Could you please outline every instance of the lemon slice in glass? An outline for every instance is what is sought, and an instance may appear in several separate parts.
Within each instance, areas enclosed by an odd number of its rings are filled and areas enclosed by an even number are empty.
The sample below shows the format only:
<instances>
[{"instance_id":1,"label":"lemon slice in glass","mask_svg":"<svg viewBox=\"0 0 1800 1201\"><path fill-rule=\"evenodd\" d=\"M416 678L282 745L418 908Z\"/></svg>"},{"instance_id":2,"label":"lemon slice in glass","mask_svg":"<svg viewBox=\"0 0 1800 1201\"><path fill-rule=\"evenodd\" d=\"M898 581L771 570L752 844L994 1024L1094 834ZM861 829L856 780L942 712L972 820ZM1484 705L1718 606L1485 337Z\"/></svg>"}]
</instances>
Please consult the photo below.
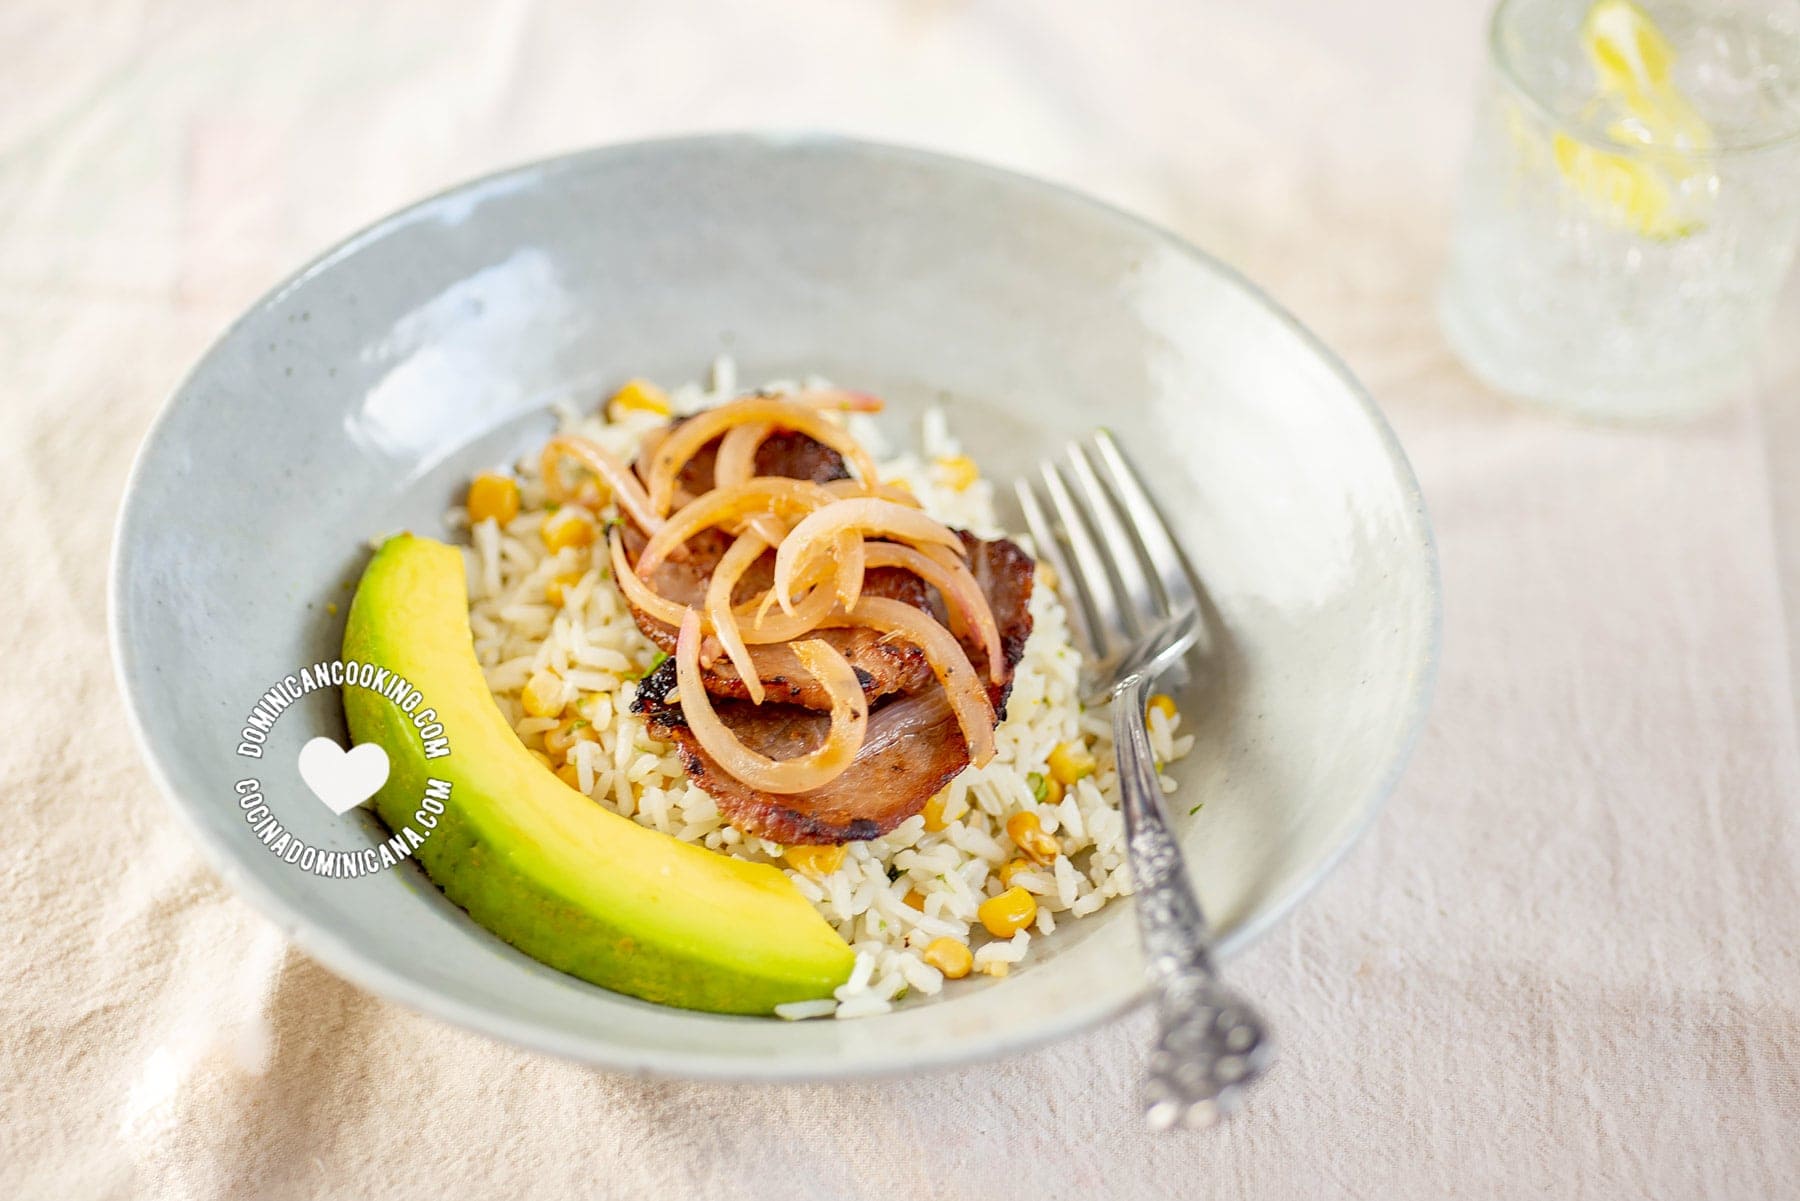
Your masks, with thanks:
<instances>
[{"instance_id":1,"label":"lemon slice in glass","mask_svg":"<svg viewBox=\"0 0 1800 1201\"><path fill-rule=\"evenodd\" d=\"M1553 157L1563 178L1594 210L1619 227L1652 239L1669 240L1686 236L1705 226L1717 183L1704 159L1713 144L1713 131L1671 80L1675 51L1647 13L1632 0L1597 0L1585 15L1580 39L1599 83L1598 109L1610 117L1606 136L1632 151L1607 151L1560 131L1553 136Z\"/></svg>"},{"instance_id":2,"label":"lemon slice in glass","mask_svg":"<svg viewBox=\"0 0 1800 1201\"><path fill-rule=\"evenodd\" d=\"M1558 171L1590 207L1615 225L1656 240L1672 240L1689 235L1705 225L1703 216L1692 211L1696 206L1689 202L1676 181L1650 163L1627 155L1598 149L1559 131L1553 137L1552 149Z\"/></svg>"},{"instance_id":3,"label":"lemon slice in glass","mask_svg":"<svg viewBox=\"0 0 1800 1201\"><path fill-rule=\"evenodd\" d=\"M1674 59L1672 48L1648 15L1633 0L1597 0L1585 15L1581 33L1583 46L1604 87L1613 90L1647 90L1666 85Z\"/></svg>"}]
</instances>

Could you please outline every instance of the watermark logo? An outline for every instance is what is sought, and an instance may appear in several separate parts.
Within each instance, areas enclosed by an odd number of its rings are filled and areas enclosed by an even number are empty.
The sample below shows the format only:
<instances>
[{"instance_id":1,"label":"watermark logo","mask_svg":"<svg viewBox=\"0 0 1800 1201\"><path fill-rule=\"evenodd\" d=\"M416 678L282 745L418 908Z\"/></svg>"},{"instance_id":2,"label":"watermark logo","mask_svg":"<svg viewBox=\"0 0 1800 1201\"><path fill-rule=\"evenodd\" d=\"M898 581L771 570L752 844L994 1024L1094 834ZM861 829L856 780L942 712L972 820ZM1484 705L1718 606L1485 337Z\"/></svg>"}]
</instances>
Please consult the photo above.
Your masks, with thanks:
<instances>
[{"instance_id":1,"label":"watermark logo","mask_svg":"<svg viewBox=\"0 0 1800 1201\"><path fill-rule=\"evenodd\" d=\"M317 847L289 831L270 807L260 778L246 777L235 783L236 802L252 832L269 852L311 874L329 878L354 878L389 868L411 856L437 826L453 791L449 781L428 775L411 817L379 845L345 851ZM371 691L391 702L405 715L419 741L422 757L429 762L450 755L449 741L438 715L415 686L385 668L355 661L333 660L310 666L286 676L266 691L246 716L234 751L239 757L267 762L271 736L284 712L315 691L357 688ZM379 744L365 743L346 749L329 737L313 737L300 748L295 763L307 790L340 818L370 800L387 784L393 768L387 752Z\"/></svg>"},{"instance_id":2,"label":"watermark logo","mask_svg":"<svg viewBox=\"0 0 1800 1201\"><path fill-rule=\"evenodd\" d=\"M403 677L375 664L333 660L307 667L284 677L264 693L245 719L236 752L240 756L260 759L269 734L282 713L305 696L317 690L356 687L375 692L396 704L420 733L426 759L435 759L450 754L444 728L434 708L425 705L421 692Z\"/></svg>"}]
</instances>

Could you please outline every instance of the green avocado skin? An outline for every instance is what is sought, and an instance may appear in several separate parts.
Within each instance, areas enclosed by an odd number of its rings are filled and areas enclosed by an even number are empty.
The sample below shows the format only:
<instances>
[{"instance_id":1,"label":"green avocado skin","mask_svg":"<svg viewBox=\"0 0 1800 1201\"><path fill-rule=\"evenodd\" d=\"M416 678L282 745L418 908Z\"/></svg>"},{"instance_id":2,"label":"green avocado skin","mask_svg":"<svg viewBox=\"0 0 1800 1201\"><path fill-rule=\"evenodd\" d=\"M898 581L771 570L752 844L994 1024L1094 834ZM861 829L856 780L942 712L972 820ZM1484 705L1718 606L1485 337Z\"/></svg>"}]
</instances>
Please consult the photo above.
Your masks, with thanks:
<instances>
[{"instance_id":1,"label":"green avocado skin","mask_svg":"<svg viewBox=\"0 0 1800 1201\"><path fill-rule=\"evenodd\" d=\"M826 997L849 977L855 954L777 869L727 858L636 825L569 788L524 749L489 694L471 645L462 554L452 546L402 534L385 542L366 570L351 606L343 646L344 659L384 667L414 684L445 726L451 754L430 761L412 716L377 692L346 685L342 694L352 739L381 745L390 757L390 777L374 799L379 816L398 835L409 826L424 839L412 852L433 881L480 925L544 964L606 988L661 1004L720 1013L766 1014L782 1003ZM431 779L450 784L450 796L436 816L420 807Z\"/></svg>"}]
</instances>

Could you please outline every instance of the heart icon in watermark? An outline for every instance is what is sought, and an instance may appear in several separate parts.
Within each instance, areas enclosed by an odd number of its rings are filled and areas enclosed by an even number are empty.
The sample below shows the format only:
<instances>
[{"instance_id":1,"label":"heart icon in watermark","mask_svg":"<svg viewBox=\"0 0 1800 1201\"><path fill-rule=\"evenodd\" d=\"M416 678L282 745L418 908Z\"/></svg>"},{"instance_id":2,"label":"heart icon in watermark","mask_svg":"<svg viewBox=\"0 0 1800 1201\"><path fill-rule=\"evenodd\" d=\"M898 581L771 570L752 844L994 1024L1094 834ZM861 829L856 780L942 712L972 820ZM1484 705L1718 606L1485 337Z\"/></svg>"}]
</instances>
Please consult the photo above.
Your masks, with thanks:
<instances>
[{"instance_id":1,"label":"heart icon in watermark","mask_svg":"<svg viewBox=\"0 0 1800 1201\"><path fill-rule=\"evenodd\" d=\"M361 804L376 793L386 781L390 772L390 762L382 746L372 743L363 743L347 751L331 738L321 736L309 740L302 748L298 757L299 772L306 785L335 814L340 816Z\"/></svg>"}]
</instances>

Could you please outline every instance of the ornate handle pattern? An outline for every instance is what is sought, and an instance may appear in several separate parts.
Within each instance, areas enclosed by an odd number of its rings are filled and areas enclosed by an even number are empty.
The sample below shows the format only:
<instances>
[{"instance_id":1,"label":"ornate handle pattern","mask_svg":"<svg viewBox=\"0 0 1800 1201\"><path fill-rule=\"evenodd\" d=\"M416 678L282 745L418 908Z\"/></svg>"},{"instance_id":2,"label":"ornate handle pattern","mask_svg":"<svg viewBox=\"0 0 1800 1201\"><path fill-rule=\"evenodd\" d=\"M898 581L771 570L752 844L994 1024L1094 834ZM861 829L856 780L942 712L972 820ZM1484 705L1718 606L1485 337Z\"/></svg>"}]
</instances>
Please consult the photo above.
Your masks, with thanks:
<instances>
[{"instance_id":1,"label":"ornate handle pattern","mask_svg":"<svg viewBox=\"0 0 1800 1201\"><path fill-rule=\"evenodd\" d=\"M1270 1059L1271 1047L1261 1020L1248 1003L1220 982L1211 959L1211 934L1185 871L1182 855L1169 824L1145 724L1144 707L1149 678L1139 674L1126 677L1114 690L1113 720L1120 793L1133 877L1139 929L1155 999L1159 1031L1150 1056L1145 1093L1146 1117L1153 1129L1209 1126L1227 1114Z\"/></svg>"}]
</instances>

